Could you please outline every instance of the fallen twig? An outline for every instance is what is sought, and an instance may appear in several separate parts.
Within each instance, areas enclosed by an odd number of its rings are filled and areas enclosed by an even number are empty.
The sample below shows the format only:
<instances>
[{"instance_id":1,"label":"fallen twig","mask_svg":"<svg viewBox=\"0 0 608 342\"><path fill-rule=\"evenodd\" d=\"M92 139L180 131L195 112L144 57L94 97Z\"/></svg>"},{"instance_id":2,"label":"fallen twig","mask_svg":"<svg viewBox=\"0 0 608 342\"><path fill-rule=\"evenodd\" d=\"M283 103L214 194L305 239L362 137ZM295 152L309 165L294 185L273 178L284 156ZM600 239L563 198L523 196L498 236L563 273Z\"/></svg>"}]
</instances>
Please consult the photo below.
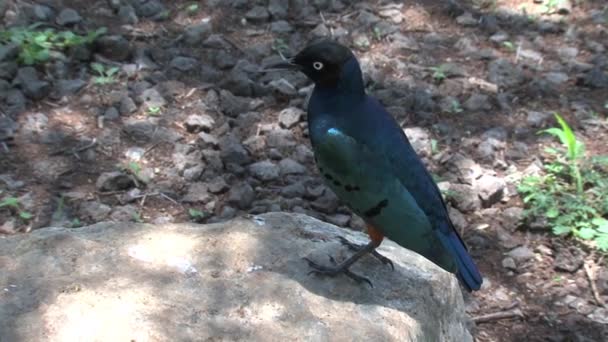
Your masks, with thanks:
<instances>
[{"instance_id":1,"label":"fallen twig","mask_svg":"<svg viewBox=\"0 0 608 342\"><path fill-rule=\"evenodd\" d=\"M92 138L94 139L89 143L81 147L75 148L67 148L52 152L51 155L66 154L76 154L83 151L93 147L97 144L96 138Z\"/></svg>"},{"instance_id":2,"label":"fallen twig","mask_svg":"<svg viewBox=\"0 0 608 342\"><path fill-rule=\"evenodd\" d=\"M595 272L595 267L594 267L587 261L585 261L583 265L586 274L591 287L592 293L594 298L598 305L603 306L601 307L606 307L606 303L604 302L599 294L599 292L596 285Z\"/></svg>"},{"instance_id":3,"label":"fallen twig","mask_svg":"<svg viewBox=\"0 0 608 342\"><path fill-rule=\"evenodd\" d=\"M482 323L494 321L498 320L507 319L518 317L519 318L524 318L523 312L519 308L515 308L510 310L491 313L473 317L473 321L476 323Z\"/></svg>"}]
</instances>

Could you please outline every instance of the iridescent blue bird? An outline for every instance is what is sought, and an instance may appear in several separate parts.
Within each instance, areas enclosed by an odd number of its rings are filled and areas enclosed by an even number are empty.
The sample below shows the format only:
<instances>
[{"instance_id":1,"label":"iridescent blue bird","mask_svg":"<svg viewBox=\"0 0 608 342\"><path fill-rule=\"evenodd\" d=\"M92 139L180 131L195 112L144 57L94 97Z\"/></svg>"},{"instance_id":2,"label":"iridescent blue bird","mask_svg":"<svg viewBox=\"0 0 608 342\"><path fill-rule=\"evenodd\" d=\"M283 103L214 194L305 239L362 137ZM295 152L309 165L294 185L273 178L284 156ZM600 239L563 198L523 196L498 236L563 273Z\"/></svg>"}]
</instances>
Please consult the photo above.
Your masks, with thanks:
<instances>
[{"instance_id":1,"label":"iridescent blue bird","mask_svg":"<svg viewBox=\"0 0 608 342\"><path fill-rule=\"evenodd\" d=\"M317 165L327 184L345 204L366 221L371 242L364 246L360 246L352 257L338 265L324 266L307 259L314 272L330 276L344 274L358 281L365 281L371 284L368 279L350 271L349 267L362 256L371 253L386 264L393 264L375 250L385 237L408 249L417 252L444 269L455 274L467 290L478 290L482 283L482 277L448 215L448 211L436 184L415 152L403 131L394 119L376 99L366 94L359 62L349 49L335 42L327 40L309 45L290 60L289 67L299 70L314 82L315 86L308 105L308 124L310 137Z\"/></svg>"}]
</instances>

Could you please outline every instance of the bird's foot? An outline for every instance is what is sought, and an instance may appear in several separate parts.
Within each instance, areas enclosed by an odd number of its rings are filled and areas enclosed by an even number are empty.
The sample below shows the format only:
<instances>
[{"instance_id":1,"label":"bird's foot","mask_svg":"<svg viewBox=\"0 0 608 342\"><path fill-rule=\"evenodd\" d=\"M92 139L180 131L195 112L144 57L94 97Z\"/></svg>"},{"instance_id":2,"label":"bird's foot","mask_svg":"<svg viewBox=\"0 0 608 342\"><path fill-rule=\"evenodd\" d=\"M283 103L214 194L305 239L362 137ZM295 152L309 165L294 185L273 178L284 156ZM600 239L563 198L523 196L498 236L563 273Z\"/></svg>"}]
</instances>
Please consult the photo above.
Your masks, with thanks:
<instances>
[{"instance_id":1,"label":"bird's foot","mask_svg":"<svg viewBox=\"0 0 608 342\"><path fill-rule=\"evenodd\" d=\"M318 264L308 258L304 257L303 259L307 261L309 265L313 270L307 274L317 274L330 277L334 277L338 275L343 274L348 277L352 279L358 283L367 283L373 288L372 282L367 278L354 273L349 270L350 263L347 266L346 262L336 266L336 261L333 257L329 256L331 263L335 265L335 266L326 266Z\"/></svg>"},{"instance_id":2,"label":"bird's foot","mask_svg":"<svg viewBox=\"0 0 608 342\"><path fill-rule=\"evenodd\" d=\"M388 258L384 256L374 249L370 253L377 259L385 265L386 265L390 266L393 272L395 268L393 262ZM349 241L345 238L341 236L338 237L341 243L346 246L351 250L356 252L361 250L367 246L365 245L361 245L353 243Z\"/></svg>"}]
</instances>

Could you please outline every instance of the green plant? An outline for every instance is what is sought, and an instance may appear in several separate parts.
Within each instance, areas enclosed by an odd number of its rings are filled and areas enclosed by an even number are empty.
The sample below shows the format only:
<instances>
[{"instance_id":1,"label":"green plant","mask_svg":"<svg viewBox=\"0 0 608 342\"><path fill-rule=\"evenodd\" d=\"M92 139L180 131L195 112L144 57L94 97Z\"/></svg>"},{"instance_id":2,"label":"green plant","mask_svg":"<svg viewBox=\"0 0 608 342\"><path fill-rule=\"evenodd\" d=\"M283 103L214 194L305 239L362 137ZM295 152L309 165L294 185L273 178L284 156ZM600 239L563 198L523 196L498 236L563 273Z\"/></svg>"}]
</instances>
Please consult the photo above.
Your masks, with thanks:
<instances>
[{"instance_id":1,"label":"green plant","mask_svg":"<svg viewBox=\"0 0 608 342\"><path fill-rule=\"evenodd\" d=\"M514 44L510 41L504 41L502 44L505 48L511 52L515 51L516 49Z\"/></svg>"},{"instance_id":2,"label":"green plant","mask_svg":"<svg viewBox=\"0 0 608 342\"><path fill-rule=\"evenodd\" d=\"M583 181L579 166L580 160L584 157L585 151L584 144L576 138L573 131L562 117L556 113L555 117L561 127L561 128L554 127L542 131L539 133L546 133L554 136L558 138L563 146L566 147L566 151L565 155L566 159L566 163L559 159L560 153L553 149L546 150L558 157L557 163L553 163L551 166L561 170L564 164L569 165L569 170L576 183L576 189L578 194L581 194L583 190Z\"/></svg>"},{"instance_id":3,"label":"green plant","mask_svg":"<svg viewBox=\"0 0 608 342\"><path fill-rule=\"evenodd\" d=\"M460 103L457 99L453 99L451 103L451 107L450 111L453 113L459 113L463 112L463 110Z\"/></svg>"},{"instance_id":4,"label":"green plant","mask_svg":"<svg viewBox=\"0 0 608 342\"><path fill-rule=\"evenodd\" d=\"M282 39L280 38L276 38L278 39L275 39L272 46L272 50L282 55L287 52L289 51L289 47L286 42Z\"/></svg>"},{"instance_id":5,"label":"green plant","mask_svg":"<svg viewBox=\"0 0 608 342\"><path fill-rule=\"evenodd\" d=\"M117 67L107 67L102 64L98 63L91 63L91 68L99 75L94 77L94 83L100 85L108 84L116 82L116 75L120 69Z\"/></svg>"},{"instance_id":6,"label":"green plant","mask_svg":"<svg viewBox=\"0 0 608 342\"><path fill-rule=\"evenodd\" d=\"M188 15L194 15L198 12L200 8L198 4L196 3L191 3L185 7L185 9Z\"/></svg>"},{"instance_id":7,"label":"green plant","mask_svg":"<svg viewBox=\"0 0 608 342\"><path fill-rule=\"evenodd\" d=\"M441 65L437 67L431 67L431 69L433 72L432 76L434 80L439 82L443 80L447 77L446 73L446 69L445 65Z\"/></svg>"},{"instance_id":8,"label":"green plant","mask_svg":"<svg viewBox=\"0 0 608 342\"><path fill-rule=\"evenodd\" d=\"M561 0L545 0L541 6L541 11L542 9L543 14L551 14L556 12L558 7Z\"/></svg>"},{"instance_id":9,"label":"green plant","mask_svg":"<svg viewBox=\"0 0 608 342\"><path fill-rule=\"evenodd\" d=\"M142 223L144 222L142 218L140 213L138 212L133 212L132 217L133 221L138 223Z\"/></svg>"},{"instance_id":10,"label":"green plant","mask_svg":"<svg viewBox=\"0 0 608 342\"><path fill-rule=\"evenodd\" d=\"M152 116L156 116L160 114L161 108L160 106L149 106L148 108L147 106L147 111L146 111L148 115Z\"/></svg>"},{"instance_id":11,"label":"green plant","mask_svg":"<svg viewBox=\"0 0 608 342\"><path fill-rule=\"evenodd\" d=\"M586 157L583 143L577 139L571 128L560 115L554 114L560 127L554 127L538 132L555 136L561 143L561 148L547 148L548 158L543 164L544 174L525 177L518 186L518 190L526 207L525 214L530 219L544 219L555 235L566 235L571 234L579 239L593 241L595 246L602 251L608 251L608 199L605 195L608 191L608 157L604 156L596 157Z\"/></svg>"},{"instance_id":12,"label":"green plant","mask_svg":"<svg viewBox=\"0 0 608 342\"><path fill-rule=\"evenodd\" d=\"M20 204L18 199L14 197L9 196L0 201L0 208L4 207L17 212L17 214L21 219L26 221L32 218L33 216L32 214L24 210L21 210L21 204Z\"/></svg>"},{"instance_id":13,"label":"green plant","mask_svg":"<svg viewBox=\"0 0 608 342\"><path fill-rule=\"evenodd\" d=\"M191 208L189 210L188 208L188 213L191 220L195 222L199 222L209 216L209 214L203 211L197 209Z\"/></svg>"},{"instance_id":14,"label":"green plant","mask_svg":"<svg viewBox=\"0 0 608 342\"><path fill-rule=\"evenodd\" d=\"M0 43L12 43L18 45L19 49L18 57L18 61L23 64L30 65L46 62L54 55L58 55L59 52L76 45L90 44L106 32L105 28L90 32L86 35L80 35L70 31L62 31L58 32L51 28L39 30L40 24L36 24L26 27L16 27L6 30L0 31Z\"/></svg>"},{"instance_id":15,"label":"green plant","mask_svg":"<svg viewBox=\"0 0 608 342\"><path fill-rule=\"evenodd\" d=\"M77 218L74 218L70 223L70 227L72 228L76 228L82 226L82 222Z\"/></svg>"}]
</instances>

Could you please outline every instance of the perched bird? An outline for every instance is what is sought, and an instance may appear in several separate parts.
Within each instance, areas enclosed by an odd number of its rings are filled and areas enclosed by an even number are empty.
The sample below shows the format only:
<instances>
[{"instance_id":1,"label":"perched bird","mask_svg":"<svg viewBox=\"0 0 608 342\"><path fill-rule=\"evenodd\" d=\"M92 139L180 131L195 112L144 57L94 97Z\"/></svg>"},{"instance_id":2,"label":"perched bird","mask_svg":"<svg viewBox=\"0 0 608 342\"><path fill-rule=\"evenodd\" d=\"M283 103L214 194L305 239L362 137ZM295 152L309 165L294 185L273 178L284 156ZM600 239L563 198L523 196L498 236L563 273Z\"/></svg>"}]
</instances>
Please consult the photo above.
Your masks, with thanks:
<instances>
[{"instance_id":1,"label":"perched bird","mask_svg":"<svg viewBox=\"0 0 608 342\"><path fill-rule=\"evenodd\" d=\"M311 44L281 66L299 70L314 82L315 86L308 105L308 121L309 133L317 165L327 184L345 204L366 221L371 242L358 248L354 255L338 265L324 266L307 259L310 266L316 273L332 276L344 274L358 281L365 281L371 284L368 279L351 272L348 268L362 256L371 253L383 262L392 266L392 262L375 251L385 237L408 249L417 252L449 272L455 273L467 290L478 290L482 282L482 277L448 215L448 211L438 188L397 122L376 99L366 94L359 64L356 58L348 48L329 39ZM343 240L351 249L357 247Z\"/></svg>"}]
</instances>

